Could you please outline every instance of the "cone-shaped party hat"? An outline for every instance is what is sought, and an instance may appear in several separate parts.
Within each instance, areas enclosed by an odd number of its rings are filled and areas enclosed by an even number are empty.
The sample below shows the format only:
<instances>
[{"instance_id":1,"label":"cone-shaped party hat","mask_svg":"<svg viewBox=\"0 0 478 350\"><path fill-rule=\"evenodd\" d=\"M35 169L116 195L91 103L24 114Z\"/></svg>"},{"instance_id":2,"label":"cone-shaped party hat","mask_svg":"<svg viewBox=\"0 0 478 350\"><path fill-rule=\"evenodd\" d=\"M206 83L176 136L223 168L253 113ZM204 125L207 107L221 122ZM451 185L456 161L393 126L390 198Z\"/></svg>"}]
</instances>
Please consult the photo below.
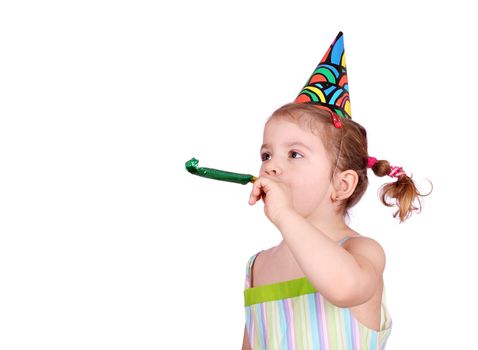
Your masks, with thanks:
<instances>
[{"instance_id":1,"label":"cone-shaped party hat","mask_svg":"<svg viewBox=\"0 0 478 350\"><path fill-rule=\"evenodd\" d=\"M320 108L332 111L334 124L338 129L342 126L339 117L344 118L351 118L351 110L347 75L345 59L343 33L339 32L336 38L315 70L305 86L295 100L294 103L308 103L313 104Z\"/></svg>"}]
</instances>

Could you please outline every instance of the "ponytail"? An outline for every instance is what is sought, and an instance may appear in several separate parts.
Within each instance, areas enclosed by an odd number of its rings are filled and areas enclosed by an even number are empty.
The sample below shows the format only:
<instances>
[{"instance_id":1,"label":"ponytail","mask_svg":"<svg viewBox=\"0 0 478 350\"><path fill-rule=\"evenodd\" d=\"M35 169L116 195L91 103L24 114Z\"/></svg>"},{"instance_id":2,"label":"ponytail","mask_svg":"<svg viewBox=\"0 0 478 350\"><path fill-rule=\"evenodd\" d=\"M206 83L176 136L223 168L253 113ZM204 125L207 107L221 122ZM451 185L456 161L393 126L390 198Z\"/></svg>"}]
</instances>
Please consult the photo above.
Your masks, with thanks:
<instances>
[{"instance_id":1,"label":"ponytail","mask_svg":"<svg viewBox=\"0 0 478 350\"><path fill-rule=\"evenodd\" d=\"M427 196L431 193L432 190L427 194L420 193L411 177L406 174L401 167L397 167L391 166L389 162L385 160L377 160L370 156L368 162L368 167L371 168L375 175L381 177L387 175L398 179L396 181L382 185L379 191L379 196L383 204L389 207L398 207L398 209L393 216L400 218L400 222L403 222L411 216L415 212L420 213L422 206L422 197Z\"/></svg>"}]
</instances>

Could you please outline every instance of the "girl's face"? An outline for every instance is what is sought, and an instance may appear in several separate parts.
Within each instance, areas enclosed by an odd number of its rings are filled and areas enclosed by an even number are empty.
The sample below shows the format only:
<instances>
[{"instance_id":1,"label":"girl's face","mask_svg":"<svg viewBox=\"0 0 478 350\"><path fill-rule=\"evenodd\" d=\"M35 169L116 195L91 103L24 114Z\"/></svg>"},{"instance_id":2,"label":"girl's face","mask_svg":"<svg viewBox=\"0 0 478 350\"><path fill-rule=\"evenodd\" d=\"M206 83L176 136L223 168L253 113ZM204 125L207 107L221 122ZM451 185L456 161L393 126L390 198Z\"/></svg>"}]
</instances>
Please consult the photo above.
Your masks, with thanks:
<instances>
[{"instance_id":1,"label":"girl's face","mask_svg":"<svg viewBox=\"0 0 478 350\"><path fill-rule=\"evenodd\" d=\"M332 165L322 142L318 136L294 122L284 118L272 118L265 126L263 137L263 145L260 152L262 161L260 175L274 176L287 185L291 191L294 208L302 216L307 217L315 213L319 209L322 213L325 206L331 204L330 198L332 186L330 179Z\"/></svg>"}]
</instances>

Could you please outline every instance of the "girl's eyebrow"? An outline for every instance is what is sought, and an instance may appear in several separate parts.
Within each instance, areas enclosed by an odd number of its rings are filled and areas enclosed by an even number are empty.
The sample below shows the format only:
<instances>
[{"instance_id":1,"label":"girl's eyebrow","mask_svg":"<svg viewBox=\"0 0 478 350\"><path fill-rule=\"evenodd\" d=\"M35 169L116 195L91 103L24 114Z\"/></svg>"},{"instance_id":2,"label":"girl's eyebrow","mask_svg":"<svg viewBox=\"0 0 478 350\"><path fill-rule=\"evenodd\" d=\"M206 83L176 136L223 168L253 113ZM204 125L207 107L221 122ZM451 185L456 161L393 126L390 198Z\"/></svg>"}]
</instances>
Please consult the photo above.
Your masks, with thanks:
<instances>
[{"instance_id":1,"label":"girl's eyebrow","mask_svg":"<svg viewBox=\"0 0 478 350\"><path fill-rule=\"evenodd\" d=\"M289 147L296 146L300 146L310 151L312 151L312 149L308 146L305 144L301 142L290 142L292 143L288 143L285 145Z\"/></svg>"},{"instance_id":2,"label":"girl's eyebrow","mask_svg":"<svg viewBox=\"0 0 478 350\"><path fill-rule=\"evenodd\" d=\"M312 149L310 147L303 143L298 141L294 141L292 142L284 143L283 145L287 147L298 146L300 146L310 151L312 151ZM270 145L268 144L263 144L260 149L261 151L265 148L270 148Z\"/></svg>"}]
</instances>

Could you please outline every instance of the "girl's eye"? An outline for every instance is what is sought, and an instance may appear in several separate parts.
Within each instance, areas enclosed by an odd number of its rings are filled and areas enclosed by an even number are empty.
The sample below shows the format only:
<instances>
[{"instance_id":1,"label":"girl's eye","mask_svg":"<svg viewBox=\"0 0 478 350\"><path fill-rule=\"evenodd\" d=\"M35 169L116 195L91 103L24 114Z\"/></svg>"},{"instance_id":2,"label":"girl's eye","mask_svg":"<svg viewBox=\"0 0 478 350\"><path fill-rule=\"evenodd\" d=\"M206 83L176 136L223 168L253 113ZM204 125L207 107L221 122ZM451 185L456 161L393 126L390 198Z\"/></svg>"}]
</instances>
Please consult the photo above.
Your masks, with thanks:
<instances>
[{"instance_id":1,"label":"girl's eye","mask_svg":"<svg viewBox=\"0 0 478 350\"><path fill-rule=\"evenodd\" d=\"M262 161L265 161L270 159L270 157L271 157L269 153L263 153L261 156Z\"/></svg>"},{"instance_id":2,"label":"girl's eye","mask_svg":"<svg viewBox=\"0 0 478 350\"><path fill-rule=\"evenodd\" d=\"M290 151L290 156L293 158L303 158L303 157L300 153L293 151L291 153Z\"/></svg>"}]
</instances>

